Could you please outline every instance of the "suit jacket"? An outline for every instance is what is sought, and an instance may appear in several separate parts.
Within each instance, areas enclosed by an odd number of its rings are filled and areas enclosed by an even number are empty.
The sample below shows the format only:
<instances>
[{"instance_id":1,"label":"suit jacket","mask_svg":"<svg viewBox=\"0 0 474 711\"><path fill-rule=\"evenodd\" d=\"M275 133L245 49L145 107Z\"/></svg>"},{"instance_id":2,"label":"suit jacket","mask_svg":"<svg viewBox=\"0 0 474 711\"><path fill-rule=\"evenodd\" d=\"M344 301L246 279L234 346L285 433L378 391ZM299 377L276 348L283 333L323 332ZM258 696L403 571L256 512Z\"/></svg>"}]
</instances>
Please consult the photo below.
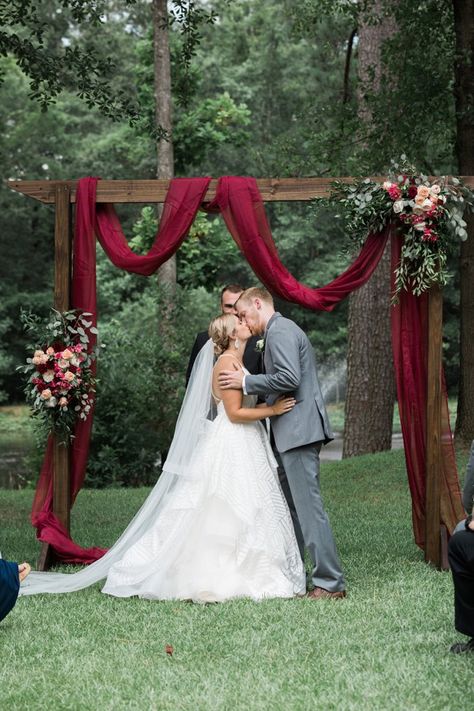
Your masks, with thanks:
<instances>
[{"instance_id":1,"label":"suit jacket","mask_svg":"<svg viewBox=\"0 0 474 711\"><path fill-rule=\"evenodd\" d=\"M245 388L248 394L263 395L270 406L282 394L293 394L297 403L293 410L281 416L271 417L271 424L277 449L282 452L301 446L320 441L326 443L334 439L318 380L316 362L313 348L306 334L292 321L283 317L277 312L270 318L265 332L264 362L265 374L245 376Z\"/></svg>"},{"instance_id":2,"label":"suit jacket","mask_svg":"<svg viewBox=\"0 0 474 711\"><path fill-rule=\"evenodd\" d=\"M250 373L255 374L262 373L262 354L256 351L256 345L258 338L256 336L250 338L247 343L243 360L244 365ZM193 345L188 364L186 374L186 386L188 383L192 369L196 358L200 350L209 339L208 331L203 331L197 334L195 341Z\"/></svg>"}]
</instances>

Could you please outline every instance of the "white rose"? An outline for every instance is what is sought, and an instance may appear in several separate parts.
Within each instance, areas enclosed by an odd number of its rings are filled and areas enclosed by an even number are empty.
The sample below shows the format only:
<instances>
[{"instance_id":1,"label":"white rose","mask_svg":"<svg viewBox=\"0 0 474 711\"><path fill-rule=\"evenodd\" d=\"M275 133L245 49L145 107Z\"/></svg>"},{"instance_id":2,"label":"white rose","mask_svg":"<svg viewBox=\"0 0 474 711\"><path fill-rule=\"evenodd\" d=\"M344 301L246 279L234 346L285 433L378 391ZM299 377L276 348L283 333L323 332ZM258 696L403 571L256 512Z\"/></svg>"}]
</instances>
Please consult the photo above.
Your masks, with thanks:
<instances>
[{"instance_id":1,"label":"white rose","mask_svg":"<svg viewBox=\"0 0 474 711\"><path fill-rule=\"evenodd\" d=\"M430 189L430 192L434 195L438 196L441 190L440 186L437 184L433 184Z\"/></svg>"},{"instance_id":2,"label":"white rose","mask_svg":"<svg viewBox=\"0 0 474 711\"><path fill-rule=\"evenodd\" d=\"M414 229L415 229L418 231L422 231L425 229L426 225L426 223L425 222L421 222L414 225Z\"/></svg>"},{"instance_id":3,"label":"white rose","mask_svg":"<svg viewBox=\"0 0 474 711\"><path fill-rule=\"evenodd\" d=\"M396 213L400 213L403 211L404 207L404 202L403 200L399 200L393 203L393 211Z\"/></svg>"},{"instance_id":4,"label":"white rose","mask_svg":"<svg viewBox=\"0 0 474 711\"><path fill-rule=\"evenodd\" d=\"M383 187L386 191L387 190L391 187L392 187L393 183L389 182L391 181L386 181L383 183Z\"/></svg>"},{"instance_id":5,"label":"white rose","mask_svg":"<svg viewBox=\"0 0 474 711\"><path fill-rule=\"evenodd\" d=\"M55 375L54 371L52 370L47 370L43 375L43 379L46 383L50 383L54 379Z\"/></svg>"},{"instance_id":6,"label":"white rose","mask_svg":"<svg viewBox=\"0 0 474 711\"><path fill-rule=\"evenodd\" d=\"M70 359L70 363L74 366L76 367L80 366L81 362L77 356L75 355Z\"/></svg>"},{"instance_id":7,"label":"white rose","mask_svg":"<svg viewBox=\"0 0 474 711\"><path fill-rule=\"evenodd\" d=\"M57 403L57 401L56 397L52 396L54 397L49 398L46 402L47 407L55 407Z\"/></svg>"},{"instance_id":8,"label":"white rose","mask_svg":"<svg viewBox=\"0 0 474 711\"><path fill-rule=\"evenodd\" d=\"M65 359L61 358L58 361L59 368L60 367L64 369L69 367L69 361Z\"/></svg>"},{"instance_id":9,"label":"white rose","mask_svg":"<svg viewBox=\"0 0 474 711\"><path fill-rule=\"evenodd\" d=\"M433 203L428 199L427 199L423 202L422 207L424 211L428 211L433 208Z\"/></svg>"}]
</instances>

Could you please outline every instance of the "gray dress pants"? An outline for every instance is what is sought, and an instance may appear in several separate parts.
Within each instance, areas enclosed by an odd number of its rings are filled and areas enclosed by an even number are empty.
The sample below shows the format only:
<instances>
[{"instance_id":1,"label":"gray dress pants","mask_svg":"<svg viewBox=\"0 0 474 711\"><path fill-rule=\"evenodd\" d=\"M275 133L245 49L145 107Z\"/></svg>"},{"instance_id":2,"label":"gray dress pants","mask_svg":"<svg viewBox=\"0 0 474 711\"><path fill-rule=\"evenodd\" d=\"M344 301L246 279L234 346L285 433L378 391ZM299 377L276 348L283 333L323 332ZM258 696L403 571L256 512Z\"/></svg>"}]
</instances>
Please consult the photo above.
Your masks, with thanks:
<instances>
[{"instance_id":1,"label":"gray dress pants","mask_svg":"<svg viewBox=\"0 0 474 711\"><path fill-rule=\"evenodd\" d=\"M345 583L331 527L323 505L320 489L319 473L320 467L319 453L322 444L318 442L286 451L280 454L305 545L308 550L313 564L312 577L313 584L331 592L345 590Z\"/></svg>"}]
</instances>

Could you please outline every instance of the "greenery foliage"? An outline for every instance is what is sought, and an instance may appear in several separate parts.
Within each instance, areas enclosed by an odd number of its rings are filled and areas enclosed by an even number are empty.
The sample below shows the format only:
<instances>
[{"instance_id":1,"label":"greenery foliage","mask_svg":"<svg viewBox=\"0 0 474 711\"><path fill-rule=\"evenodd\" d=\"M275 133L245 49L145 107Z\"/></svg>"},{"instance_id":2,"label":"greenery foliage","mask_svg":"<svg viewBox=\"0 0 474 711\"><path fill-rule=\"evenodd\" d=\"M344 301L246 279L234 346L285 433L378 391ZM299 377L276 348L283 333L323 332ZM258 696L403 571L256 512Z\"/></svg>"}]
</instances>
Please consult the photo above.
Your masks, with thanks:
<instances>
[{"instance_id":1,"label":"greenery foliage","mask_svg":"<svg viewBox=\"0 0 474 711\"><path fill-rule=\"evenodd\" d=\"M402 289L411 291L417 296L435 284L446 285L449 275L446 268L448 256L460 242L467 239L466 223L463 217L466 208L472 210L474 205L474 194L456 178L431 178L418 174L415 168L406 161L404 155L400 165L394 161L386 182L382 184L367 178L360 182L350 183L335 180L333 193L324 203L340 208L343 220L342 229L351 243L361 246L369 233L378 234L391 223L403 236L400 262L395 271L394 300Z\"/></svg>"},{"instance_id":2,"label":"greenery foliage","mask_svg":"<svg viewBox=\"0 0 474 711\"><path fill-rule=\"evenodd\" d=\"M137 298L124 303L114 316L100 326L101 339L106 345L105 356L99 357L98 366L99 387L86 485L96 487L112 485L143 485L155 482L172 437L185 386L184 376L192 344L197 331L205 329L217 310L217 297L210 295L203 289L178 290L170 307L164 291L151 282Z\"/></svg>"},{"instance_id":3,"label":"greenery foliage","mask_svg":"<svg viewBox=\"0 0 474 711\"><path fill-rule=\"evenodd\" d=\"M74 438L74 426L77 419L86 420L93 406L96 381L93 372L93 362L97 357L97 347L89 345L97 334L97 330L89 319L92 313L73 311L60 312L52 308L49 320L44 324L38 315L25 312L21 312L21 320L26 331L33 340L29 347L31 357L26 357L26 365L18 366L18 370L26 375L25 396L30 405L33 416L43 431L55 433L64 443Z\"/></svg>"}]
</instances>

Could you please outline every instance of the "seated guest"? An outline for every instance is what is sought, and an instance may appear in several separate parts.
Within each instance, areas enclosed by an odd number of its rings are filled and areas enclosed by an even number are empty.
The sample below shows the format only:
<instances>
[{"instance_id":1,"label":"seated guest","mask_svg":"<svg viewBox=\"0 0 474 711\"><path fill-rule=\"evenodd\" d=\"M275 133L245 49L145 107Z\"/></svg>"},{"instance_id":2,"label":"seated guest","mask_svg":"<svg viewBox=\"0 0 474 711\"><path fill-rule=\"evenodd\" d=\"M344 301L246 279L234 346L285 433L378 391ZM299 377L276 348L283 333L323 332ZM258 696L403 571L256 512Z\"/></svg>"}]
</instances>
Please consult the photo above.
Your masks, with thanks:
<instances>
[{"instance_id":1,"label":"seated guest","mask_svg":"<svg viewBox=\"0 0 474 711\"><path fill-rule=\"evenodd\" d=\"M469 516L457 526L448 546L448 557L453 578L455 598L455 629L471 638L466 642L458 642L451 647L452 653L474 652L474 523L472 514L474 494L474 442L473 440L470 454L463 491L463 504L467 512L471 512Z\"/></svg>"},{"instance_id":2,"label":"seated guest","mask_svg":"<svg viewBox=\"0 0 474 711\"><path fill-rule=\"evenodd\" d=\"M18 597L20 582L24 580L31 570L31 567L26 563L19 564L0 559L0 621L4 619L14 606Z\"/></svg>"},{"instance_id":3,"label":"seated guest","mask_svg":"<svg viewBox=\"0 0 474 711\"><path fill-rule=\"evenodd\" d=\"M455 609L455 628L459 632L471 638L466 642L458 642L451 647L452 653L474 652L474 522L471 515L466 519L465 529L457 532L451 537L448 547L448 557L453 578L455 599L454 603Z\"/></svg>"},{"instance_id":4,"label":"seated guest","mask_svg":"<svg viewBox=\"0 0 474 711\"><path fill-rule=\"evenodd\" d=\"M470 514L474 505L474 439L471 445L470 456L468 461L462 498L463 504L466 514ZM458 524L454 530L454 533L465 529L465 519L464 519L458 523Z\"/></svg>"}]
</instances>

